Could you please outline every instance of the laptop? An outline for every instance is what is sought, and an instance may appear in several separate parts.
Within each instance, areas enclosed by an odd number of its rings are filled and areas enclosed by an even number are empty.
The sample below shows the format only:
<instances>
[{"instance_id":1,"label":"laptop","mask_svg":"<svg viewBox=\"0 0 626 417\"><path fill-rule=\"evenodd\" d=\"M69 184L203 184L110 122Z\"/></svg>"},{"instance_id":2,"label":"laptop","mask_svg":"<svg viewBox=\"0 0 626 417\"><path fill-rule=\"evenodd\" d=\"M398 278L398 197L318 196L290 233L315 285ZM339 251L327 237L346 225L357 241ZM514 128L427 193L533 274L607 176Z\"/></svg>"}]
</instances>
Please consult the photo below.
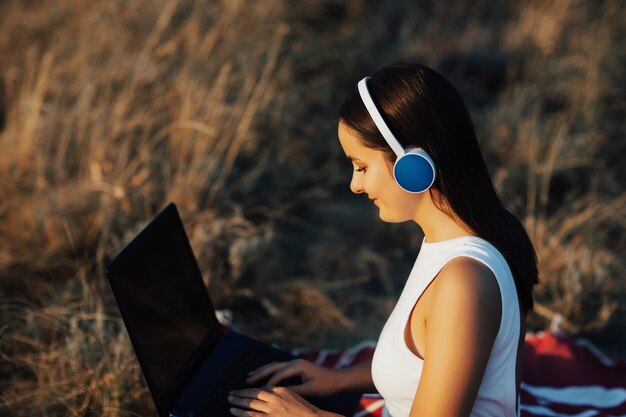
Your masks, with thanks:
<instances>
[{"instance_id":1,"label":"laptop","mask_svg":"<svg viewBox=\"0 0 626 417\"><path fill-rule=\"evenodd\" d=\"M171 202L151 220L107 265L105 271L144 377L160 417L203 417L230 416L227 394L230 390L251 387L244 382L248 372L270 362L291 360L295 356L258 340L225 328L218 322L207 288L204 283L176 206ZM321 409L352 417L361 396L356 393L342 393L325 397L306 397L309 401ZM301 382L292 380L284 381L284 385L293 385Z\"/></svg>"}]
</instances>

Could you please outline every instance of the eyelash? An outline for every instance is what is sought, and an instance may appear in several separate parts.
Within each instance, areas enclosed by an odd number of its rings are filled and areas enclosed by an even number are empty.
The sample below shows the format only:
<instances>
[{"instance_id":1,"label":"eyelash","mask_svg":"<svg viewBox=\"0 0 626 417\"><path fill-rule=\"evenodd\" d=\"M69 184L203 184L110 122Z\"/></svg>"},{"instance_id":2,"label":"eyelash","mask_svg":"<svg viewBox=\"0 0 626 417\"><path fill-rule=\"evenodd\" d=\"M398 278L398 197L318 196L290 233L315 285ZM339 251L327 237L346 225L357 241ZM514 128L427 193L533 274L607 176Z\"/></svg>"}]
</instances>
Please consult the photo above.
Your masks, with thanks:
<instances>
[{"instance_id":1,"label":"eyelash","mask_svg":"<svg viewBox=\"0 0 626 417\"><path fill-rule=\"evenodd\" d=\"M363 172L364 173L366 172L366 168L357 168L359 167L355 168L355 172L359 172L359 173Z\"/></svg>"}]
</instances>

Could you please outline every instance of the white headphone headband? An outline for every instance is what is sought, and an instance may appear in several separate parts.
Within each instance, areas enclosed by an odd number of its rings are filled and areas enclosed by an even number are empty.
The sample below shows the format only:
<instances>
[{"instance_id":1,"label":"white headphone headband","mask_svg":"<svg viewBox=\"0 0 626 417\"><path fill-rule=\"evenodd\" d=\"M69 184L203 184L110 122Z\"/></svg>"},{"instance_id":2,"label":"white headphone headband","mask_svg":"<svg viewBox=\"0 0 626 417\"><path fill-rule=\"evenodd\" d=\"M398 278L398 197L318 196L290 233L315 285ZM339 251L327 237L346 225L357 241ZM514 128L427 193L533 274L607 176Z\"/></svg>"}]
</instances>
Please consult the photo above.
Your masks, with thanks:
<instances>
[{"instance_id":1,"label":"white headphone headband","mask_svg":"<svg viewBox=\"0 0 626 417\"><path fill-rule=\"evenodd\" d=\"M405 150L404 149L392 133L385 122L372 99L367 87L367 82L370 77L366 76L358 83L358 90L362 100L378 129L398 158L405 154Z\"/></svg>"}]
</instances>

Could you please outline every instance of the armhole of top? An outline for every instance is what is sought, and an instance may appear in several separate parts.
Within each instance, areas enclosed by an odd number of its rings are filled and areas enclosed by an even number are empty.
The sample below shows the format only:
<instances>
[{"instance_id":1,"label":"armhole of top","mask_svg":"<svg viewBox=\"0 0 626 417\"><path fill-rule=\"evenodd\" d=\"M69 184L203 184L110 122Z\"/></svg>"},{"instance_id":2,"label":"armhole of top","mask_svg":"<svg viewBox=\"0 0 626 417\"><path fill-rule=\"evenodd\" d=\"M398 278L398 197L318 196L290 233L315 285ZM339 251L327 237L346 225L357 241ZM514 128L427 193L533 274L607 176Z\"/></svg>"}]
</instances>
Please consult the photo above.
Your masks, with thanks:
<instances>
[{"instance_id":1,"label":"armhole of top","mask_svg":"<svg viewBox=\"0 0 626 417\"><path fill-rule=\"evenodd\" d=\"M516 350L515 365L513 372L513 395L515 395L515 412L518 417L521 415L521 380L523 368L523 356L525 341L526 320L522 312L521 302L515 284L515 279L510 268L506 260L503 259L499 262L503 262L511 275L513 289L517 303L518 319L518 341ZM497 338L503 329L505 322L504 318L505 304L503 289L501 284L498 280L495 269L482 259L466 254L458 254L446 260L436 273L413 305L407 318L404 329L406 330L407 323L410 327L410 319L414 309L424 292L428 289L438 276L442 269L452 260L461 257L465 257L473 260L488 268L496 282L500 296L500 322L498 326L498 330L494 339L494 345ZM406 340L403 333L403 341L408 351L412 353L406 344ZM519 367L518 364L518 357L519 359Z\"/></svg>"},{"instance_id":2,"label":"armhole of top","mask_svg":"<svg viewBox=\"0 0 626 417\"><path fill-rule=\"evenodd\" d=\"M427 284L409 310L409 312L403 326L402 339L404 345L408 352L418 359L423 361L425 357L423 352L419 352L416 345L416 351L418 351L419 355L415 354L407 344L407 333L412 336L411 326L411 322L413 314L417 305L422 298L424 294L433 284L445 266L449 264L453 260L464 257L469 259L482 265L488 269L496 283L500 300L500 318L496 335L494 339L494 343L495 345L495 340L502 329L504 322L503 318L504 312L504 307L503 292L494 270L485 262L468 254L458 254L446 260L444 264L440 267ZM515 385L517 388L517 379L515 379Z\"/></svg>"},{"instance_id":3,"label":"armhole of top","mask_svg":"<svg viewBox=\"0 0 626 417\"><path fill-rule=\"evenodd\" d=\"M526 328L526 316L522 312L521 303L518 296L519 325L520 325L518 338L518 343L516 351L516 357L514 377L515 377L516 410L516 415L521 416L521 403L520 405L522 376L524 361L525 338Z\"/></svg>"}]
</instances>

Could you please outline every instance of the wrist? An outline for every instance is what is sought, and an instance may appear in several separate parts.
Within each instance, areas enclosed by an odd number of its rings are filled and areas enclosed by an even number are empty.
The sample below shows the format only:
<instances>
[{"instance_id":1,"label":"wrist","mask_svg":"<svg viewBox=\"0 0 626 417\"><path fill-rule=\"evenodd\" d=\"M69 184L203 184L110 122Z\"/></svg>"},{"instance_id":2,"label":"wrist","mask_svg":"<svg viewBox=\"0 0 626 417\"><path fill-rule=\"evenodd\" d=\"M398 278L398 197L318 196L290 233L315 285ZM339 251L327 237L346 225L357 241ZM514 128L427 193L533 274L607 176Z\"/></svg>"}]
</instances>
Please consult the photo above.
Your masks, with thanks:
<instances>
[{"instance_id":1,"label":"wrist","mask_svg":"<svg viewBox=\"0 0 626 417\"><path fill-rule=\"evenodd\" d=\"M349 390L351 382L353 382L350 374L350 368L346 368L342 369L336 370L336 376L334 385L335 387L335 392L344 392Z\"/></svg>"},{"instance_id":2,"label":"wrist","mask_svg":"<svg viewBox=\"0 0 626 417\"><path fill-rule=\"evenodd\" d=\"M338 414L322 410L318 409L317 409L314 415L316 417L344 417Z\"/></svg>"},{"instance_id":3,"label":"wrist","mask_svg":"<svg viewBox=\"0 0 626 417\"><path fill-rule=\"evenodd\" d=\"M374 392L375 388L373 385L371 374L371 361L350 367L338 370L335 385L338 392Z\"/></svg>"}]
</instances>

